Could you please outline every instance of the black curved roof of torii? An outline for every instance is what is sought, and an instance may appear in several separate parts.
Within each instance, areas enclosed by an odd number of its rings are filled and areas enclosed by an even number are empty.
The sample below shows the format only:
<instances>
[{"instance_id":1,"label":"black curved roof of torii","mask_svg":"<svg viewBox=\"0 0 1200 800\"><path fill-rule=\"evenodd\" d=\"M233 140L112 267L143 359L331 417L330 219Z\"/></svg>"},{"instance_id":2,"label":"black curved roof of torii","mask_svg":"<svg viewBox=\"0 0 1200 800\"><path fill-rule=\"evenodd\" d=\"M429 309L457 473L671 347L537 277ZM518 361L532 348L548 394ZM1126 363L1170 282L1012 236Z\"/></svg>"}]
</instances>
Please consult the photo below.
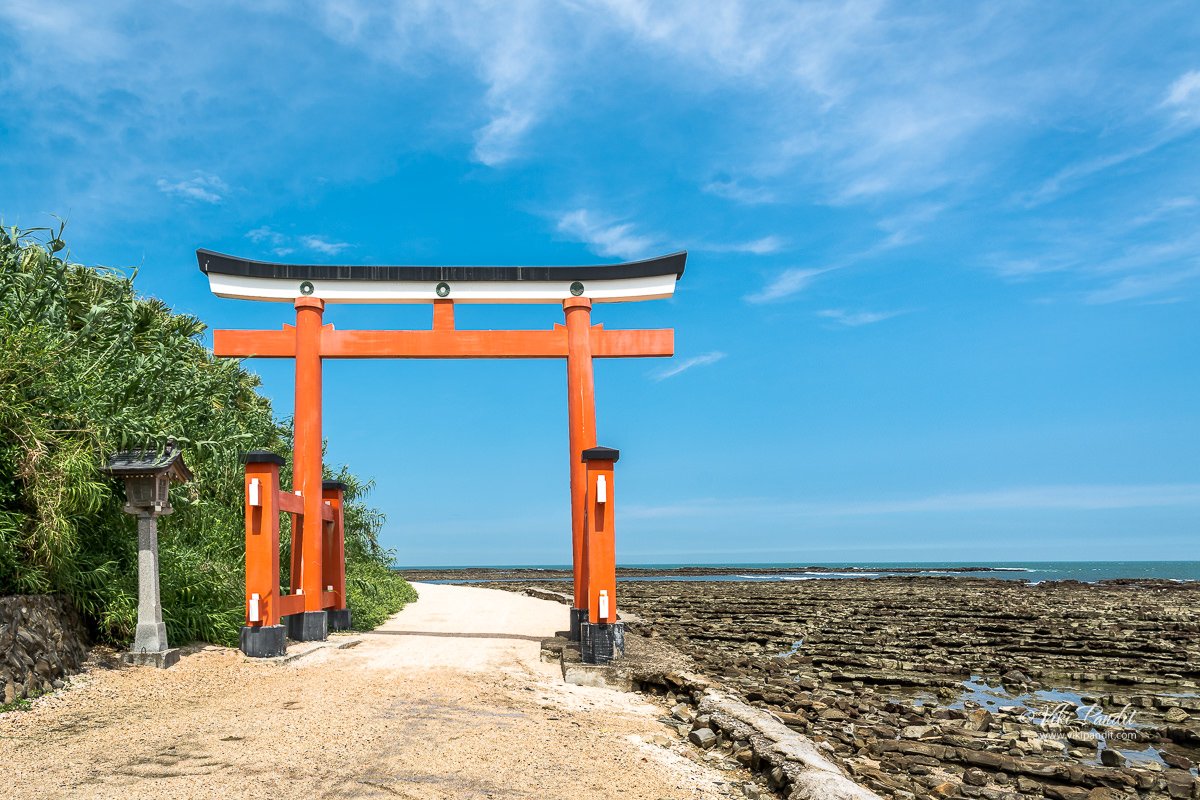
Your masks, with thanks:
<instances>
[{"instance_id":1,"label":"black curved roof of torii","mask_svg":"<svg viewBox=\"0 0 1200 800\"><path fill-rule=\"evenodd\" d=\"M605 265L581 266L367 266L284 264L258 261L226 255L203 249L197 249L198 266L202 272L251 277L300 280L436 281L579 281L649 277L675 274L677 281L684 272L687 252L683 251L644 260Z\"/></svg>"}]
</instances>

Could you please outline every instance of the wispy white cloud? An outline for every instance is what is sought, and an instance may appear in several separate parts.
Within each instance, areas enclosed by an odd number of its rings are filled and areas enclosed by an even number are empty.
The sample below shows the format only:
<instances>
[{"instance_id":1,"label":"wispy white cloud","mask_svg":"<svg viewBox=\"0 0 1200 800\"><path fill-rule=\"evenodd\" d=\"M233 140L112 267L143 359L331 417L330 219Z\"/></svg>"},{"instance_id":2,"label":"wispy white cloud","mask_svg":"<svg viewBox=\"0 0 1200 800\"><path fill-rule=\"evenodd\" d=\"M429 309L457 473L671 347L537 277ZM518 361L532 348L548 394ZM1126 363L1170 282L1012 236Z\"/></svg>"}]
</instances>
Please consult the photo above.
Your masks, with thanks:
<instances>
[{"instance_id":1,"label":"wispy white cloud","mask_svg":"<svg viewBox=\"0 0 1200 800\"><path fill-rule=\"evenodd\" d=\"M895 248L907 246L921 241L927 228L944 213L947 207L945 203L935 203L922 201L899 209L878 221L877 227L887 234L885 238L864 255L875 255Z\"/></svg>"},{"instance_id":2,"label":"wispy white cloud","mask_svg":"<svg viewBox=\"0 0 1200 800\"><path fill-rule=\"evenodd\" d=\"M1106 286L1083 293L1083 301L1089 304L1107 304L1150 297L1175 290L1184 284L1200 278L1200 264L1194 267L1170 271L1157 271L1123 276ZM1168 298L1173 301L1179 298Z\"/></svg>"},{"instance_id":3,"label":"wispy white cloud","mask_svg":"<svg viewBox=\"0 0 1200 800\"><path fill-rule=\"evenodd\" d=\"M313 235L304 235L298 238L301 245L311 250L328 255L335 255L350 247L351 244L344 242L333 241L321 236Z\"/></svg>"},{"instance_id":4,"label":"wispy white cloud","mask_svg":"<svg viewBox=\"0 0 1200 800\"><path fill-rule=\"evenodd\" d=\"M1187 212L1200 207L1200 199L1195 196L1179 196L1168 198L1160 202L1149 211L1134 217L1130 223L1130 228L1138 228L1173 216L1180 213Z\"/></svg>"},{"instance_id":5,"label":"wispy white cloud","mask_svg":"<svg viewBox=\"0 0 1200 800\"><path fill-rule=\"evenodd\" d=\"M338 3L317 3L314 17L323 31L336 40L406 73L421 72L429 62L447 61L474 74L482 86L482 94L456 106L456 115L474 125L473 159L489 167L500 167L524 155L529 137L568 93L570 78L565 66L579 56L575 50L595 38L600 20L591 18L595 10L521 2L496 5L487 2L378 4L369 0L344 0Z\"/></svg>"},{"instance_id":6,"label":"wispy white cloud","mask_svg":"<svg viewBox=\"0 0 1200 800\"><path fill-rule=\"evenodd\" d=\"M648 256L654 251L681 247L662 236L640 232L634 223L617 219L591 209L578 208L557 215L553 221L558 232L574 240L582 242L599 255L633 259ZM697 241L689 242L686 248L694 252L727 253L755 255L768 255L782 251L787 243L781 236L768 235L758 238L725 242Z\"/></svg>"},{"instance_id":7,"label":"wispy white cloud","mask_svg":"<svg viewBox=\"0 0 1200 800\"><path fill-rule=\"evenodd\" d=\"M1066 271L1072 268L1073 262L1051 255L1045 254L1034 257L1010 257L993 254L985 259L989 268L999 277L1015 282L1023 281L1047 274Z\"/></svg>"},{"instance_id":8,"label":"wispy white cloud","mask_svg":"<svg viewBox=\"0 0 1200 800\"><path fill-rule=\"evenodd\" d=\"M1032 191L1018 197L1018 201L1027 208L1034 208L1057 199L1063 195L1079 188L1095 175L1134 161L1154 152L1192 131L1200 122L1200 70L1193 70L1183 74L1170 84L1159 107L1170 113L1166 120L1159 115L1157 120L1147 113L1146 120L1153 127L1135 133L1135 143L1102 155L1067 165Z\"/></svg>"},{"instance_id":9,"label":"wispy white cloud","mask_svg":"<svg viewBox=\"0 0 1200 800\"><path fill-rule=\"evenodd\" d=\"M674 377L691 369L716 363L727 357L724 352L714 351L680 361L654 374L654 380L659 381Z\"/></svg>"},{"instance_id":10,"label":"wispy white cloud","mask_svg":"<svg viewBox=\"0 0 1200 800\"><path fill-rule=\"evenodd\" d=\"M263 226L247 232L246 237L256 244L266 242L272 245L279 246L283 244L288 239L285 235L266 226Z\"/></svg>"},{"instance_id":11,"label":"wispy white cloud","mask_svg":"<svg viewBox=\"0 0 1200 800\"><path fill-rule=\"evenodd\" d=\"M846 327L857 327L877 323L898 316L907 312L903 310L897 310L877 312L867 311L850 311L842 309L825 309L817 312L817 316L828 319Z\"/></svg>"},{"instance_id":12,"label":"wispy white cloud","mask_svg":"<svg viewBox=\"0 0 1200 800\"><path fill-rule=\"evenodd\" d=\"M1200 70L1192 70L1185 73L1175 80L1168 89L1162 105L1173 113L1177 119L1187 124L1200 124Z\"/></svg>"},{"instance_id":13,"label":"wispy white cloud","mask_svg":"<svg viewBox=\"0 0 1200 800\"><path fill-rule=\"evenodd\" d=\"M944 204L925 202L919 202L908 206L901 206L891 214L878 221L877 226L885 235L866 248L835 259L826 268L788 268L771 278L762 290L748 295L743 299L752 303L768 303L783 300L807 289L819 275L844 269L872 260L895 249L910 246L922 240L924 228L928 227L944 211Z\"/></svg>"},{"instance_id":14,"label":"wispy white cloud","mask_svg":"<svg viewBox=\"0 0 1200 800\"><path fill-rule=\"evenodd\" d=\"M1168 141L1170 137L1157 135L1151 141L1098 157L1067 166L1045 181L1032 191L1021 195L1018 199L1021 204L1027 208L1035 208L1052 201L1066 193L1077 188L1087 179L1099 173L1134 160L1156 150Z\"/></svg>"},{"instance_id":15,"label":"wispy white cloud","mask_svg":"<svg viewBox=\"0 0 1200 800\"><path fill-rule=\"evenodd\" d=\"M351 243L333 241L324 236L308 234L293 237L266 226L262 226L246 233L246 238L257 244L267 244L275 255L282 256L288 255L300 248L325 255L336 255L346 249L352 247Z\"/></svg>"},{"instance_id":16,"label":"wispy white cloud","mask_svg":"<svg viewBox=\"0 0 1200 800\"><path fill-rule=\"evenodd\" d=\"M893 499L866 499L859 501L777 501L765 498L703 498L684 503L656 506L626 506L622 514L631 519L655 519L722 516L746 519L765 516L785 518L847 517L925 513L1016 512L1037 510L1088 511L1105 511L1122 509L1200 507L1200 484L1160 484L1156 485L1069 485L1022 487Z\"/></svg>"},{"instance_id":17,"label":"wispy white cloud","mask_svg":"<svg viewBox=\"0 0 1200 800\"><path fill-rule=\"evenodd\" d=\"M1029 254L1011 257L991 255L986 262L999 277L1012 282L1034 282L1055 274L1070 288L1060 291L1071 299L1089 304L1105 304L1136 300L1160 299L1162 294L1175 293L1200 281L1200 207L1174 199L1154 204L1150 211L1131 219L1095 220L1073 225L1038 246ZM1173 229L1140 239L1136 234L1143 228L1167 215L1178 215L1179 219L1171 221Z\"/></svg>"},{"instance_id":18,"label":"wispy white cloud","mask_svg":"<svg viewBox=\"0 0 1200 800\"><path fill-rule=\"evenodd\" d=\"M198 172L193 177L178 181L171 181L161 178L156 182L157 189L165 194L210 204L219 204L230 188L219 176Z\"/></svg>"},{"instance_id":19,"label":"wispy white cloud","mask_svg":"<svg viewBox=\"0 0 1200 800\"><path fill-rule=\"evenodd\" d=\"M757 205L777 202L778 198L774 191L761 185L749 186L734 180L719 180L709 182L702 187L703 191L716 196L746 205Z\"/></svg>"},{"instance_id":20,"label":"wispy white cloud","mask_svg":"<svg viewBox=\"0 0 1200 800\"><path fill-rule=\"evenodd\" d=\"M740 253L758 255L765 255L778 252L783 249L786 243L782 238L774 235L770 235L756 239L738 242L699 244L691 249L713 252L730 253Z\"/></svg>"},{"instance_id":21,"label":"wispy white cloud","mask_svg":"<svg viewBox=\"0 0 1200 800\"><path fill-rule=\"evenodd\" d=\"M808 288L818 276L832 270L828 269L798 268L790 268L784 270L767 283L760 291L747 295L745 299L749 302L759 304L780 301L796 294Z\"/></svg>"},{"instance_id":22,"label":"wispy white cloud","mask_svg":"<svg viewBox=\"0 0 1200 800\"><path fill-rule=\"evenodd\" d=\"M535 4L505 4L485 13L487 29L467 27L458 29L466 44L478 53L478 69L487 84L485 99L490 118L477 132L474 153L476 159L487 166L499 166L519 156L529 134L546 116L559 90L556 60L567 53L555 46L555 37L561 27ZM483 6L476 6L476 13L482 11Z\"/></svg>"},{"instance_id":23,"label":"wispy white cloud","mask_svg":"<svg viewBox=\"0 0 1200 800\"><path fill-rule=\"evenodd\" d=\"M616 221L597 214L587 209L580 208L559 215L556 222L558 232L583 243L599 255L616 257L624 259L635 259L649 254L659 240L655 237L637 233L633 223Z\"/></svg>"}]
</instances>

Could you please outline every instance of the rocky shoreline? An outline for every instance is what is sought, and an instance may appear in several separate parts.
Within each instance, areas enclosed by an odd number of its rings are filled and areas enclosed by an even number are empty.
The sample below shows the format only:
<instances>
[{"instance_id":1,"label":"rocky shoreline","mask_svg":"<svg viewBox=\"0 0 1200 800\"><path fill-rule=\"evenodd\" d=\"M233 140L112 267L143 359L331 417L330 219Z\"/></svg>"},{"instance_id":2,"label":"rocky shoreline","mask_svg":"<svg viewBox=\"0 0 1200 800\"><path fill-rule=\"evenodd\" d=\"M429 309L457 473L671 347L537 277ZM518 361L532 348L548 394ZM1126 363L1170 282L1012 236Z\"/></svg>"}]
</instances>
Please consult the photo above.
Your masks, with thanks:
<instances>
[{"instance_id":1,"label":"rocky shoreline","mask_svg":"<svg viewBox=\"0 0 1200 800\"><path fill-rule=\"evenodd\" d=\"M631 629L673 644L723 687L812 739L861 784L888 798L977 797L1010 800L1040 796L1070 800L1200 798L1200 592L1200 585L1161 581L1059 582L1039 584L972 578L897 578L783 582L627 581L619 586L620 607L636 616ZM547 582L546 587L562 591L562 582Z\"/></svg>"}]
</instances>

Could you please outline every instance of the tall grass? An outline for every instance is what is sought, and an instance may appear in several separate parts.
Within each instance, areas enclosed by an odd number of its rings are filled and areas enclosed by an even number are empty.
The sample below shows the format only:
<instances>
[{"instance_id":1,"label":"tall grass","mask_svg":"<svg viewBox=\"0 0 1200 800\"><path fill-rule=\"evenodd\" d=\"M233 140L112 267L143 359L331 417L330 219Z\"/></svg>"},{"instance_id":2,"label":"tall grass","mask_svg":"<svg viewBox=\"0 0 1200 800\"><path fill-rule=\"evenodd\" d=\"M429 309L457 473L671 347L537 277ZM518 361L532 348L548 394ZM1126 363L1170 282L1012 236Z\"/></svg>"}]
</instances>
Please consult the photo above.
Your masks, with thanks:
<instances>
[{"instance_id":1,"label":"tall grass","mask_svg":"<svg viewBox=\"0 0 1200 800\"><path fill-rule=\"evenodd\" d=\"M173 515L160 519L161 586L165 620L172 641L202 640L233 645L242 622L244 590L243 502L240 452L256 448L291 455L291 426L274 419L269 401L258 392L259 380L235 361L215 358L201 340L205 324L135 292L133 273L70 263L59 230L0 228L0 594L60 592L68 594L102 639L126 643L136 623L136 538L134 518L121 512L122 486L100 474L103 457L116 449L163 445L169 437L180 443L195 480L172 490ZM350 606L356 622L376 624L415 596L409 586L387 569L393 558L377 539L384 518L362 501L372 486L344 469L334 476L348 484L345 523Z\"/></svg>"}]
</instances>

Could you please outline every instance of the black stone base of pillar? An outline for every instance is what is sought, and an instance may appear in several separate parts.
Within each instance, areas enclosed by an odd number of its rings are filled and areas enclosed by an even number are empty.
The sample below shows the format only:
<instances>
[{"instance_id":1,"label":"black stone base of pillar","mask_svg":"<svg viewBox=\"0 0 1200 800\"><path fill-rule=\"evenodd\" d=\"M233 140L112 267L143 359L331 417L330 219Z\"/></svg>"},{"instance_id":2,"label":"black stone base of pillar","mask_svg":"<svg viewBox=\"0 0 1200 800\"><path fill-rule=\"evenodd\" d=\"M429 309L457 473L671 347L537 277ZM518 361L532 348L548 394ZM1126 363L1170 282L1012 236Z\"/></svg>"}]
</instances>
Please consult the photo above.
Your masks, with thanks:
<instances>
[{"instance_id":1,"label":"black stone base of pillar","mask_svg":"<svg viewBox=\"0 0 1200 800\"><path fill-rule=\"evenodd\" d=\"M581 639L581 626L588 621L588 610L585 608L581 609L572 607L570 610L569 629L569 633L568 640L572 642L579 642Z\"/></svg>"},{"instance_id":2,"label":"black stone base of pillar","mask_svg":"<svg viewBox=\"0 0 1200 800\"><path fill-rule=\"evenodd\" d=\"M240 649L247 657L256 658L271 658L286 655L286 630L284 625L273 625L271 626L245 626L241 628L240 637Z\"/></svg>"},{"instance_id":3,"label":"black stone base of pillar","mask_svg":"<svg viewBox=\"0 0 1200 800\"><path fill-rule=\"evenodd\" d=\"M351 629L351 613L349 609L336 609L328 611L328 631L343 631Z\"/></svg>"},{"instance_id":4,"label":"black stone base of pillar","mask_svg":"<svg viewBox=\"0 0 1200 800\"><path fill-rule=\"evenodd\" d=\"M328 618L327 611L302 612L284 617L288 637L296 641L322 641L328 639Z\"/></svg>"},{"instance_id":5,"label":"black stone base of pillar","mask_svg":"<svg viewBox=\"0 0 1200 800\"><path fill-rule=\"evenodd\" d=\"M583 622L581 626L581 658L584 663L595 664L605 664L624 655L625 645L625 624L621 622L611 623L591 623Z\"/></svg>"}]
</instances>

